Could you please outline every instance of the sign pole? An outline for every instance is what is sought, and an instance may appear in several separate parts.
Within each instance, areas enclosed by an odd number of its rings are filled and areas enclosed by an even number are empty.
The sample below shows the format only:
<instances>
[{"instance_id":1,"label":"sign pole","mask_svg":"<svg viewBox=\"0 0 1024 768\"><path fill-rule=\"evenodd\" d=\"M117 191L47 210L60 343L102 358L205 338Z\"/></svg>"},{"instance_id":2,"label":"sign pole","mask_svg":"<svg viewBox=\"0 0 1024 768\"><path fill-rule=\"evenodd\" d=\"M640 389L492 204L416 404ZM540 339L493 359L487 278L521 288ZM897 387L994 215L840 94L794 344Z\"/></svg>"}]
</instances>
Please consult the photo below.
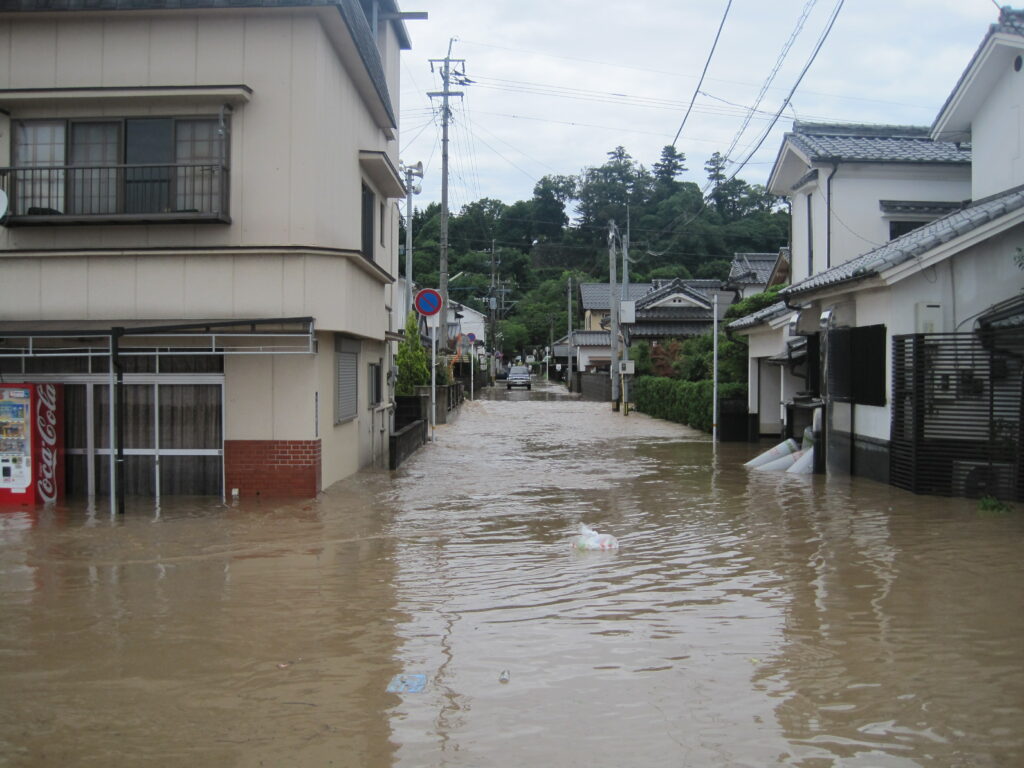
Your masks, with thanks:
<instances>
[{"instance_id":1,"label":"sign pole","mask_svg":"<svg viewBox=\"0 0 1024 768\"><path fill-rule=\"evenodd\" d=\"M431 442L435 442L435 436L434 431L436 423L436 368L437 346L437 330L436 315L430 317L432 354L431 357Z\"/></svg>"},{"instance_id":2,"label":"sign pole","mask_svg":"<svg viewBox=\"0 0 1024 768\"><path fill-rule=\"evenodd\" d=\"M436 423L436 373L437 351L437 329L440 324L440 313L443 306L441 294L434 289L426 288L419 291L414 298L413 304L419 314L426 317L431 333L431 443L435 438L434 430Z\"/></svg>"}]
</instances>

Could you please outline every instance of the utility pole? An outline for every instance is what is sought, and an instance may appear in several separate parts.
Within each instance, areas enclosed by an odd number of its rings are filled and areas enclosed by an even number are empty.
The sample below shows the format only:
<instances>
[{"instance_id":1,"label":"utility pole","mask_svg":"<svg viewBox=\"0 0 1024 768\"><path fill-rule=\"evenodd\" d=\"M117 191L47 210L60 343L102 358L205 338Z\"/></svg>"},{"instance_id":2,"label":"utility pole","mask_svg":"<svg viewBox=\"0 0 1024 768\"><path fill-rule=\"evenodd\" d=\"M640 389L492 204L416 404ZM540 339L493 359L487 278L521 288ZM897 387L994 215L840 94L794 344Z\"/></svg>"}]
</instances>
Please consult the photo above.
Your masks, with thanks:
<instances>
[{"instance_id":1,"label":"utility pole","mask_svg":"<svg viewBox=\"0 0 1024 768\"><path fill-rule=\"evenodd\" d=\"M496 380L496 364L497 342L496 311L497 302L495 292L496 270L496 262L495 241L492 237L491 251L490 255L491 259L491 279L488 297L488 307L490 319L491 343L490 380L493 384Z\"/></svg>"},{"instance_id":2,"label":"utility pole","mask_svg":"<svg viewBox=\"0 0 1024 768\"><path fill-rule=\"evenodd\" d=\"M405 310L401 326L404 328L407 317L412 308L413 276L413 223L412 200L414 194L419 194L421 186L413 183L414 177L423 178L423 166L421 161L412 166L402 166L405 176L406 198L405 264L406 291L405 296Z\"/></svg>"},{"instance_id":3,"label":"utility pole","mask_svg":"<svg viewBox=\"0 0 1024 768\"><path fill-rule=\"evenodd\" d=\"M622 250L623 276L621 294L621 301L629 301L629 255L628 250L629 246L630 224L629 209L627 204L627 228L622 240ZM624 413L628 415L629 409L628 381L627 374L622 374L622 397ZM629 334L627 329L623 334L624 347L623 352L623 360L629 360Z\"/></svg>"},{"instance_id":4,"label":"utility pole","mask_svg":"<svg viewBox=\"0 0 1024 768\"><path fill-rule=\"evenodd\" d=\"M620 302L616 296L616 258L615 245L619 235L614 219L609 221L608 245L609 249L609 287L610 309L610 362L611 392L613 411L619 411L618 349L618 310Z\"/></svg>"},{"instance_id":5,"label":"utility pole","mask_svg":"<svg viewBox=\"0 0 1024 768\"><path fill-rule=\"evenodd\" d=\"M567 294L567 318L568 322L567 347L568 351L567 356L567 377L566 379L568 391L573 391L572 380L573 358L573 353L572 336L573 332L572 303L572 275L570 274L568 279Z\"/></svg>"},{"instance_id":6,"label":"utility pole","mask_svg":"<svg viewBox=\"0 0 1024 768\"><path fill-rule=\"evenodd\" d=\"M432 72L435 64L439 64L443 86L443 91L427 92L430 98L440 97L442 101L442 169L440 236L440 245L439 291L442 299L441 313L443 333L443 343L447 349L448 295L448 227L449 209L448 205L449 151L448 127L452 117L449 102L450 97L463 97L463 92L449 90L453 78L457 84L464 85L470 83L461 71L452 72L452 63L461 64L464 70L465 59L451 59L451 53L454 37L449 42L448 55L443 59L430 59Z\"/></svg>"}]
</instances>

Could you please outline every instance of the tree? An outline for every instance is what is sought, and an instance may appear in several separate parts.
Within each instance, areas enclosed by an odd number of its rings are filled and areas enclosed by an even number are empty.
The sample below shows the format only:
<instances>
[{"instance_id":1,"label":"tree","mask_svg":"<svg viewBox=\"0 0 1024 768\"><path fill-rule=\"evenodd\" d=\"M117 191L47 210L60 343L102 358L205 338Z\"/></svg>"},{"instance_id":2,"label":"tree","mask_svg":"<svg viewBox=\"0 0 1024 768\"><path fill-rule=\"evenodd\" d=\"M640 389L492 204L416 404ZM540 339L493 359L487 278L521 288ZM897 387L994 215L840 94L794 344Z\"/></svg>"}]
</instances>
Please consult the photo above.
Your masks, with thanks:
<instances>
[{"instance_id":1,"label":"tree","mask_svg":"<svg viewBox=\"0 0 1024 768\"><path fill-rule=\"evenodd\" d=\"M676 179L679 175L687 170L685 166L685 154L679 153L673 145L666 145L662 150L660 159L652 166L655 180L660 187L667 190L669 194L677 188L679 183Z\"/></svg>"},{"instance_id":2,"label":"tree","mask_svg":"<svg viewBox=\"0 0 1024 768\"><path fill-rule=\"evenodd\" d=\"M415 394L415 386L430 384L430 370L426 351L421 341L416 312L410 312L407 317L404 337L397 350L396 361L398 372L395 388L395 394L399 396Z\"/></svg>"}]
</instances>

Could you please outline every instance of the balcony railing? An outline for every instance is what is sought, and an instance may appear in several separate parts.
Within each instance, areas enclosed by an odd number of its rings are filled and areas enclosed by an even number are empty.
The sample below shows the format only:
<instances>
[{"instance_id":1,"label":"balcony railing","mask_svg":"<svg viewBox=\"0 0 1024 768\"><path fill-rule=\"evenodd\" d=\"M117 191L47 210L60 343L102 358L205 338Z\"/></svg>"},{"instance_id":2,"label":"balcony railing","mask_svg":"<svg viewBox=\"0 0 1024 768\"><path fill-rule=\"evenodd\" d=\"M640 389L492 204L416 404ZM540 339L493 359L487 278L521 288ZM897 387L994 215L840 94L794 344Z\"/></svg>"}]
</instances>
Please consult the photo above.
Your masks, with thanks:
<instances>
[{"instance_id":1,"label":"balcony railing","mask_svg":"<svg viewBox=\"0 0 1024 768\"><path fill-rule=\"evenodd\" d=\"M229 171L223 164L204 164L59 166L0 168L0 187L8 196L8 212L1 222L7 226L102 223L230 222L228 207Z\"/></svg>"}]
</instances>

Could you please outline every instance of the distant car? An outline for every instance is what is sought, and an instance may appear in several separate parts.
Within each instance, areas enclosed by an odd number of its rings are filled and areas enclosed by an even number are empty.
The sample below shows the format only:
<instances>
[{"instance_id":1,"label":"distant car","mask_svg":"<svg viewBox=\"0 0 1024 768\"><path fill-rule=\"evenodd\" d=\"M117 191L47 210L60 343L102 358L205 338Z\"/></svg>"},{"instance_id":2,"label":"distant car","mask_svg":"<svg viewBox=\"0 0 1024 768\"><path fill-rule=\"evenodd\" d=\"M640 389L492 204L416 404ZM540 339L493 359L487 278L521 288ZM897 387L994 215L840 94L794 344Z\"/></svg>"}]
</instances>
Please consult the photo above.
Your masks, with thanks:
<instances>
[{"instance_id":1,"label":"distant car","mask_svg":"<svg viewBox=\"0 0 1024 768\"><path fill-rule=\"evenodd\" d=\"M506 381L507 389L510 390L514 387L519 386L527 388L528 390L532 389L532 383L529 368L525 366L512 366L509 370Z\"/></svg>"}]
</instances>

